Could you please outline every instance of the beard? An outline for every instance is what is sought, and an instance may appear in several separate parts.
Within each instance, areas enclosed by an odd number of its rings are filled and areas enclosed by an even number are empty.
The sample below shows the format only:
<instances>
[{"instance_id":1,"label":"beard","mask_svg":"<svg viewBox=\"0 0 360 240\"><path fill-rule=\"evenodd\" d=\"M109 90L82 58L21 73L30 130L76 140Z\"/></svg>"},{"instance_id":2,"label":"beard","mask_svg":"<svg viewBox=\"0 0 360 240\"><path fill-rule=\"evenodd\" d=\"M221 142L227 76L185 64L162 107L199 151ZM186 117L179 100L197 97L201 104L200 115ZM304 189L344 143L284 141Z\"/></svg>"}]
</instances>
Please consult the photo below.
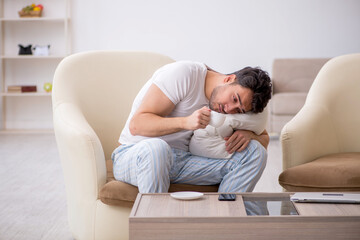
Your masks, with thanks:
<instances>
[{"instance_id":1,"label":"beard","mask_svg":"<svg viewBox=\"0 0 360 240\"><path fill-rule=\"evenodd\" d=\"M225 86L218 86L216 87L215 87L210 97L209 104L209 108L214 111L219 112L219 111L218 107L215 107L219 104L217 102L216 104L216 99L219 94L221 91Z\"/></svg>"}]
</instances>

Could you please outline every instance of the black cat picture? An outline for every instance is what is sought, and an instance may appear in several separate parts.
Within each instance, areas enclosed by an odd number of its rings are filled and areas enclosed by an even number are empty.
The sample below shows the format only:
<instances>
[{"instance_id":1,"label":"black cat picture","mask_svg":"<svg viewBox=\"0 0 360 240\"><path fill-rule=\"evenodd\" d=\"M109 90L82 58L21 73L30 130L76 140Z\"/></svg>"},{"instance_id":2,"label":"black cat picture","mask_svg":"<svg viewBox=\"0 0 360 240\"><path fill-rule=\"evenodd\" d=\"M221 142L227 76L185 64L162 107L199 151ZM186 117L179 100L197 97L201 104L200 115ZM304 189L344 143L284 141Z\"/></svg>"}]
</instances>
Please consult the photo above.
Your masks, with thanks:
<instances>
[{"instance_id":1,"label":"black cat picture","mask_svg":"<svg viewBox=\"0 0 360 240\"><path fill-rule=\"evenodd\" d=\"M19 49L19 53L17 54L22 55L32 55L32 45L29 45L25 47L23 45L19 44L18 43Z\"/></svg>"}]
</instances>

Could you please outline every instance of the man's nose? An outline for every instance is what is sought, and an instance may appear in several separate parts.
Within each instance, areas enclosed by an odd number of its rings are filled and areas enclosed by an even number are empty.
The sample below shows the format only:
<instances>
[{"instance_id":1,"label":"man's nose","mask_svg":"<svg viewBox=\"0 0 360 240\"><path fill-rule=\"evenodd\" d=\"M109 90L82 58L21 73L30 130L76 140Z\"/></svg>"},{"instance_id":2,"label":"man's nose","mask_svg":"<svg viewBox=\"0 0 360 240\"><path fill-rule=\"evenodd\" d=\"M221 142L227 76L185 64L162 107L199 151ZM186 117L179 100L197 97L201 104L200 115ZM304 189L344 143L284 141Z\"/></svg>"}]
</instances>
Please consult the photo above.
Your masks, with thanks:
<instances>
[{"instance_id":1,"label":"man's nose","mask_svg":"<svg viewBox=\"0 0 360 240\"><path fill-rule=\"evenodd\" d=\"M227 113L232 114L237 113L237 111L238 105L234 103L232 103L228 105Z\"/></svg>"}]
</instances>

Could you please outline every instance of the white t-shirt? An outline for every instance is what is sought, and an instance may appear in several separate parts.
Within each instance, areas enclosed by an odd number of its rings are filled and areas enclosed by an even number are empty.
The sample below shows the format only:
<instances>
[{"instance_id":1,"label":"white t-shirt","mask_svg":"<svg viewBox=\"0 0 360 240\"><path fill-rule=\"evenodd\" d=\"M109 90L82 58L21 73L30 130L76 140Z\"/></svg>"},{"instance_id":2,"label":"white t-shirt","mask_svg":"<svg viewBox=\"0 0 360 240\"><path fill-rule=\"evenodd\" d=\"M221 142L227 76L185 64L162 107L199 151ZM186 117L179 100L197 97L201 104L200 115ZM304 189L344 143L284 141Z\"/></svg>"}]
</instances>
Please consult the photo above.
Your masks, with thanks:
<instances>
[{"instance_id":1,"label":"white t-shirt","mask_svg":"<svg viewBox=\"0 0 360 240\"><path fill-rule=\"evenodd\" d=\"M143 136L136 136L132 135L129 129L129 124L131 119L143 100L143 98L151 85L154 84L174 103L175 107L171 114L166 117L185 117L190 115L195 111L209 104L209 102L205 95L205 81L207 70L205 64L197 62L183 61L179 61L164 66L157 70L147 83L143 87L135 98L131 111L124 128L120 136L119 141L122 144L132 144L148 138ZM193 131L184 130L179 132L159 137L164 140L173 148L189 151L189 144Z\"/></svg>"}]
</instances>

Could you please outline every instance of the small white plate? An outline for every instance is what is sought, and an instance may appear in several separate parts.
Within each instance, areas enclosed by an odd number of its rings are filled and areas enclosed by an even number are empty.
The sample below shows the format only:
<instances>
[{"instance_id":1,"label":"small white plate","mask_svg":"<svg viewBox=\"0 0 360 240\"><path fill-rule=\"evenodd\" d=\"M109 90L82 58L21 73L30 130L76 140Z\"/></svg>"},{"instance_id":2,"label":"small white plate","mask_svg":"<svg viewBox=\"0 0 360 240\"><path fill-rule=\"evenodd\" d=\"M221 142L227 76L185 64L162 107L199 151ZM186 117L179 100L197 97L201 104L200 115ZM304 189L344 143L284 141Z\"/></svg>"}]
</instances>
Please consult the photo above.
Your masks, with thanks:
<instances>
[{"instance_id":1,"label":"small white plate","mask_svg":"<svg viewBox=\"0 0 360 240\"><path fill-rule=\"evenodd\" d=\"M185 200L191 200L200 198L205 194L198 192L187 191L183 191L181 192L175 192L170 194L170 196L176 199Z\"/></svg>"}]
</instances>

